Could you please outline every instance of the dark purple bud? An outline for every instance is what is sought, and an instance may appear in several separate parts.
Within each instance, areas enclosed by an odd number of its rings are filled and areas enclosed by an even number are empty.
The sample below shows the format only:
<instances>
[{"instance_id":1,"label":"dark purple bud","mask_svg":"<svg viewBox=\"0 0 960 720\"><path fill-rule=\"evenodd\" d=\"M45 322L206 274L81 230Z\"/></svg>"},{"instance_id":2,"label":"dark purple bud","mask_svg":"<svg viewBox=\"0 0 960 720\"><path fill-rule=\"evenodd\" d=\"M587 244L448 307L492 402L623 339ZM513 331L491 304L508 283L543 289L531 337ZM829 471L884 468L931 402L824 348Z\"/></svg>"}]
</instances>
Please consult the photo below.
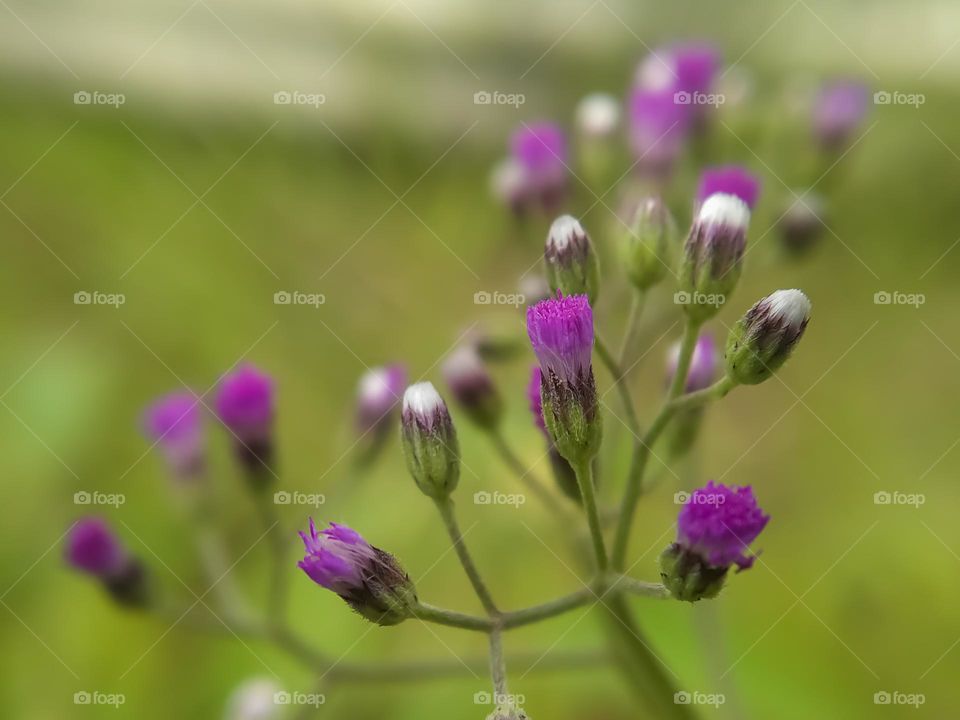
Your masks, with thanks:
<instances>
[{"instance_id":1,"label":"dark purple bud","mask_svg":"<svg viewBox=\"0 0 960 720\"><path fill-rule=\"evenodd\" d=\"M853 139L854 134L862 123L867 112L870 100L870 90L862 83L855 81L838 81L823 86L815 103L813 114L813 126L815 135L823 148L830 152L841 152L847 148Z\"/></svg>"},{"instance_id":2,"label":"dark purple bud","mask_svg":"<svg viewBox=\"0 0 960 720\"><path fill-rule=\"evenodd\" d=\"M273 379L250 364L245 364L223 378L217 391L215 402L217 415L234 437L236 450L241 460L251 473L261 476L273 465L273 428L275 409L275 391Z\"/></svg>"},{"instance_id":3,"label":"dark purple bud","mask_svg":"<svg viewBox=\"0 0 960 720\"><path fill-rule=\"evenodd\" d=\"M105 521L96 517L87 517L77 521L66 536L65 559L74 568L97 578L118 603L133 606L144 606L148 600L145 573L142 564L127 552Z\"/></svg>"},{"instance_id":4,"label":"dark purple bud","mask_svg":"<svg viewBox=\"0 0 960 720\"><path fill-rule=\"evenodd\" d=\"M442 366L442 372L452 395L471 419L483 428L492 429L497 426L502 415L503 406L500 396L488 371L475 347L468 345L461 345L448 356Z\"/></svg>"}]
</instances>

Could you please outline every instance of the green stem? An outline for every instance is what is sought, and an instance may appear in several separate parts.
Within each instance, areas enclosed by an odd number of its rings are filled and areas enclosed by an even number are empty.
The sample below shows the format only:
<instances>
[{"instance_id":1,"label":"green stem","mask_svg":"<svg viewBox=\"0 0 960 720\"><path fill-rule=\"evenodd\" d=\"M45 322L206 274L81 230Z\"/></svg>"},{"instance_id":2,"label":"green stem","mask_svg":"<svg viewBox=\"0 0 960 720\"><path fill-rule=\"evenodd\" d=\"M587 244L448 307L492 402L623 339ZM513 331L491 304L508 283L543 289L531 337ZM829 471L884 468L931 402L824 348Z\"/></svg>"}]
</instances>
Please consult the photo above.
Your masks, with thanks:
<instances>
[{"instance_id":1,"label":"green stem","mask_svg":"<svg viewBox=\"0 0 960 720\"><path fill-rule=\"evenodd\" d=\"M675 373L668 394L668 400L672 400L680 396L684 389L702 322L688 318L685 326Z\"/></svg>"},{"instance_id":2,"label":"green stem","mask_svg":"<svg viewBox=\"0 0 960 720\"><path fill-rule=\"evenodd\" d=\"M597 590L592 585L581 590L545 603L516 611L507 612L502 615L502 628L510 629L541 621L561 614L596 601L598 597Z\"/></svg>"},{"instance_id":3,"label":"green stem","mask_svg":"<svg viewBox=\"0 0 960 720\"><path fill-rule=\"evenodd\" d=\"M583 507L586 514L595 555L598 573L603 573L607 570L608 561L596 499L592 468L593 467L592 458L586 458L573 464L583 503Z\"/></svg>"},{"instance_id":4,"label":"green stem","mask_svg":"<svg viewBox=\"0 0 960 720\"><path fill-rule=\"evenodd\" d=\"M660 583L652 583L635 579L625 575L616 574L612 576L610 583L610 592L614 593L619 591L641 596L653 598L666 599L670 597L670 593L664 585Z\"/></svg>"},{"instance_id":5,"label":"green stem","mask_svg":"<svg viewBox=\"0 0 960 720\"><path fill-rule=\"evenodd\" d=\"M454 512L453 501L449 498L435 499L435 503L439 511L459 559L476 593L488 615L497 616L499 612L467 549Z\"/></svg>"},{"instance_id":6,"label":"green stem","mask_svg":"<svg viewBox=\"0 0 960 720\"><path fill-rule=\"evenodd\" d=\"M289 574L287 567L287 544L270 490L267 486L259 492L256 499L272 554L271 576L268 600L268 616L271 622L279 627L285 625L286 618L287 595Z\"/></svg>"},{"instance_id":7,"label":"green stem","mask_svg":"<svg viewBox=\"0 0 960 720\"><path fill-rule=\"evenodd\" d=\"M490 618L478 617L430 605L420 601L412 611L415 618L424 621L452 627L485 632L490 632L494 626L494 622Z\"/></svg>"},{"instance_id":8,"label":"green stem","mask_svg":"<svg viewBox=\"0 0 960 720\"><path fill-rule=\"evenodd\" d=\"M567 509L560 504L555 496L548 491L541 482L524 464L511 448L501 430L499 428L490 430L488 434L492 443L504 461L516 475L520 482L533 494L553 513L560 515L568 515Z\"/></svg>"},{"instance_id":9,"label":"green stem","mask_svg":"<svg viewBox=\"0 0 960 720\"><path fill-rule=\"evenodd\" d=\"M490 660L490 668L493 687L495 696L502 698L508 694L506 662L504 657L502 643L502 632L500 626L495 626L489 634Z\"/></svg>"},{"instance_id":10,"label":"green stem","mask_svg":"<svg viewBox=\"0 0 960 720\"><path fill-rule=\"evenodd\" d=\"M626 363L627 356L632 346L642 312L645 299L645 292L639 289L635 289L632 295L631 303L626 326L618 355L618 364L621 369Z\"/></svg>"},{"instance_id":11,"label":"green stem","mask_svg":"<svg viewBox=\"0 0 960 720\"><path fill-rule=\"evenodd\" d=\"M606 344L598 334L595 338L595 349L599 358L613 378L614 386L622 402L626 416L626 423L630 431L634 436L636 444L640 435L640 428L625 375Z\"/></svg>"}]
</instances>

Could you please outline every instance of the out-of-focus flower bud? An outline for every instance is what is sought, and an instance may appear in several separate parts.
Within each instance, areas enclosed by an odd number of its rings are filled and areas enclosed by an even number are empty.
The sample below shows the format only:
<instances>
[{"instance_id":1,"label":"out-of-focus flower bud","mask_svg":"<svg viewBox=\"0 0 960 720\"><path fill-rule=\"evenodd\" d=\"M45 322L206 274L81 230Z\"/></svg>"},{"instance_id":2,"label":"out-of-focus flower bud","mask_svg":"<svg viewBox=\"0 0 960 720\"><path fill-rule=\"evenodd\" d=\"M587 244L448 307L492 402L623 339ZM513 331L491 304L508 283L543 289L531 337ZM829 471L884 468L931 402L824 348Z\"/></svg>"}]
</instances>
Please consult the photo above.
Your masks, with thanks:
<instances>
[{"instance_id":1,"label":"out-of-focus flower bud","mask_svg":"<svg viewBox=\"0 0 960 720\"><path fill-rule=\"evenodd\" d=\"M850 144L855 133L862 123L867 112L870 100L870 90L863 84L856 81L836 81L823 86L814 105L812 122L815 136L823 149L831 153L843 152Z\"/></svg>"},{"instance_id":2,"label":"out-of-focus flower bud","mask_svg":"<svg viewBox=\"0 0 960 720\"><path fill-rule=\"evenodd\" d=\"M199 399L189 392L177 392L161 398L144 411L143 424L145 435L158 446L164 455L172 475L178 479L187 481L197 479L204 473L206 464L206 452L202 419Z\"/></svg>"},{"instance_id":3,"label":"out-of-focus flower bud","mask_svg":"<svg viewBox=\"0 0 960 720\"><path fill-rule=\"evenodd\" d=\"M98 579L117 603L133 607L142 607L150 603L149 591L145 569L140 560L130 555L104 520L96 517L89 517L78 520L70 530L66 538L65 557L69 565Z\"/></svg>"},{"instance_id":4,"label":"out-of-focus flower bud","mask_svg":"<svg viewBox=\"0 0 960 720\"><path fill-rule=\"evenodd\" d=\"M779 233L782 245L787 252L794 256L801 256L809 252L822 235L824 229L825 205L824 199L818 195L809 193L804 195L797 193L803 200L793 202L783 214L778 224Z\"/></svg>"},{"instance_id":5,"label":"out-of-focus flower bud","mask_svg":"<svg viewBox=\"0 0 960 720\"><path fill-rule=\"evenodd\" d=\"M490 430L497 426L502 416L503 406L502 400L488 371L475 348L470 345L461 345L452 352L444 362L442 368L443 374L452 395L470 418L481 427Z\"/></svg>"},{"instance_id":6,"label":"out-of-focus flower bud","mask_svg":"<svg viewBox=\"0 0 960 720\"><path fill-rule=\"evenodd\" d=\"M248 363L224 377L219 385L215 399L215 407L218 416L233 437L236 454L252 477L266 480L272 470L274 461L274 442L273 429L275 410L275 391L273 378Z\"/></svg>"},{"instance_id":7,"label":"out-of-focus flower bud","mask_svg":"<svg viewBox=\"0 0 960 720\"><path fill-rule=\"evenodd\" d=\"M630 230L625 233L625 241L623 247L623 256L627 274L634 286L641 290L646 290L662 280L673 266L677 248L679 244L677 226L669 210L659 197L647 197L639 201L628 224Z\"/></svg>"},{"instance_id":8,"label":"out-of-focus flower bud","mask_svg":"<svg viewBox=\"0 0 960 720\"><path fill-rule=\"evenodd\" d=\"M280 686L270 678L252 678L239 685L231 695L228 701L224 720L275 720L280 717L284 708L276 701L282 692Z\"/></svg>"}]
</instances>

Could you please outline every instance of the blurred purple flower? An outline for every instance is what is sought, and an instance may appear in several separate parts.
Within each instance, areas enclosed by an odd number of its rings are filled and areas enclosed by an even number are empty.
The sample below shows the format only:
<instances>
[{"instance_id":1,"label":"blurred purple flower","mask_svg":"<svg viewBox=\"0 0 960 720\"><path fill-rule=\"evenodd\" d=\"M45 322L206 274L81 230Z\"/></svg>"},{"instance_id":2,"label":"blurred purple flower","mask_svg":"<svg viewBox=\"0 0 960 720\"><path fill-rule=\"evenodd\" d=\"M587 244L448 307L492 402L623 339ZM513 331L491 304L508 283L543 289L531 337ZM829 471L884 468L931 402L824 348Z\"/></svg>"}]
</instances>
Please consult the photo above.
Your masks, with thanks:
<instances>
[{"instance_id":1,"label":"blurred purple flower","mask_svg":"<svg viewBox=\"0 0 960 720\"><path fill-rule=\"evenodd\" d=\"M361 434L386 425L389 421L395 407L399 405L406 384L407 374L403 365L393 364L371 369L362 376L359 382L357 402L357 417L356 422L358 430Z\"/></svg>"},{"instance_id":2,"label":"blurred purple flower","mask_svg":"<svg viewBox=\"0 0 960 720\"><path fill-rule=\"evenodd\" d=\"M103 519L96 517L87 517L77 521L67 535L65 553L66 560L74 568L102 579L108 579L120 575L127 565L128 557L119 540Z\"/></svg>"},{"instance_id":3,"label":"blurred purple flower","mask_svg":"<svg viewBox=\"0 0 960 720\"><path fill-rule=\"evenodd\" d=\"M698 203L702 202L711 195L718 193L733 195L741 199L752 211L755 207L760 191L760 182L758 178L742 167L734 165L707 168L701 173L697 197Z\"/></svg>"},{"instance_id":4,"label":"blurred purple flower","mask_svg":"<svg viewBox=\"0 0 960 720\"><path fill-rule=\"evenodd\" d=\"M870 100L870 92L867 86L858 81L834 81L823 86L820 91L813 110L813 129L822 147L831 151L843 150L850 142L854 133L861 124L867 112Z\"/></svg>"},{"instance_id":5,"label":"blurred purple flower","mask_svg":"<svg viewBox=\"0 0 960 720\"><path fill-rule=\"evenodd\" d=\"M146 436L159 446L175 476L186 479L199 475L204 470L205 460L204 433L200 408L200 400L188 391L169 394L160 398L147 408L143 416L143 426Z\"/></svg>"},{"instance_id":6,"label":"blurred purple flower","mask_svg":"<svg viewBox=\"0 0 960 720\"><path fill-rule=\"evenodd\" d=\"M715 380L718 362L718 354L715 342L709 333L702 333L697 340L685 384L685 392L690 393L709 387ZM680 343L678 342L671 347L668 355L667 384L671 383L675 374L680 350Z\"/></svg>"}]
</instances>

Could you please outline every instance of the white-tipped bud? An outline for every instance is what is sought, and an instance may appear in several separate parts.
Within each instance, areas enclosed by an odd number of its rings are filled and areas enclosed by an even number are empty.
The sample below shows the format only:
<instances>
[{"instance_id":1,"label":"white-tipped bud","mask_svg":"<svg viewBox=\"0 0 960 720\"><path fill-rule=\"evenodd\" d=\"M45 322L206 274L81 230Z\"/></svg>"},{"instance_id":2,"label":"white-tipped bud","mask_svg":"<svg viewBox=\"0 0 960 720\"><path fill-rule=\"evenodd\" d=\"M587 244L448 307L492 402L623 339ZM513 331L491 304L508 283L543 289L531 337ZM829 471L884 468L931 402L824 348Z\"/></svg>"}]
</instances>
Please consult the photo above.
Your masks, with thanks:
<instances>
[{"instance_id":1,"label":"white-tipped bud","mask_svg":"<svg viewBox=\"0 0 960 720\"><path fill-rule=\"evenodd\" d=\"M777 291L759 301L745 314L731 331L727 341L726 354L727 375L736 382L743 384L757 384L767 379L784 363L803 334L809 321L812 306L805 294L796 288Z\"/></svg>"},{"instance_id":2,"label":"white-tipped bud","mask_svg":"<svg viewBox=\"0 0 960 720\"><path fill-rule=\"evenodd\" d=\"M422 382L409 386L404 394L402 408L402 438L408 470L423 493L437 499L446 497L453 491L459 481L459 447L455 429L445 402L430 382Z\"/></svg>"},{"instance_id":3,"label":"white-tipped bud","mask_svg":"<svg viewBox=\"0 0 960 720\"><path fill-rule=\"evenodd\" d=\"M253 678L246 681L237 687L229 698L224 716L225 720L274 720L281 715L284 693L276 683L269 678Z\"/></svg>"},{"instance_id":4,"label":"white-tipped bud","mask_svg":"<svg viewBox=\"0 0 960 720\"><path fill-rule=\"evenodd\" d=\"M620 125L621 113L620 103L612 95L601 93L596 93L585 96L579 103L576 110L576 124L582 134L590 138L604 138L609 137L615 133Z\"/></svg>"},{"instance_id":5,"label":"white-tipped bud","mask_svg":"<svg viewBox=\"0 0 960 720\"><path fill-rule=\"evenodd\" d=\"M468 345L460 345L445 360L442 367L443 374L453 396L472 420L482 427L492 429L497 425L502 414L502 402L491 377L475 347Z\"/></svg>"},{"instance_id":6,"label":"white-tipped bud","mask_svg":"<svg viewBox=\"0 0 960 720\"><path fill-rule=\"evenodd\" d=\"M521 215L527 210L531 200L531 184L529 176L522 164L511 157L503 160L495 166L492 172L490 182L491 191L495 197L517 215Z\"/></svg>"},{"instance_id":7,"label":"white-tipped bud","mask_svg":"<svg viewBox=\"0 0 960 720\"><path fill-rule=\"evenodd\" d=\"M599 271L597 258L590 238L577 219L569 215L564 215L557 218L552 224L547 237L544 254L547 278L553 292L561 291L565 296L586 294L592 303L595 299L599 282Z\"/></svg>"}]
</instances>

